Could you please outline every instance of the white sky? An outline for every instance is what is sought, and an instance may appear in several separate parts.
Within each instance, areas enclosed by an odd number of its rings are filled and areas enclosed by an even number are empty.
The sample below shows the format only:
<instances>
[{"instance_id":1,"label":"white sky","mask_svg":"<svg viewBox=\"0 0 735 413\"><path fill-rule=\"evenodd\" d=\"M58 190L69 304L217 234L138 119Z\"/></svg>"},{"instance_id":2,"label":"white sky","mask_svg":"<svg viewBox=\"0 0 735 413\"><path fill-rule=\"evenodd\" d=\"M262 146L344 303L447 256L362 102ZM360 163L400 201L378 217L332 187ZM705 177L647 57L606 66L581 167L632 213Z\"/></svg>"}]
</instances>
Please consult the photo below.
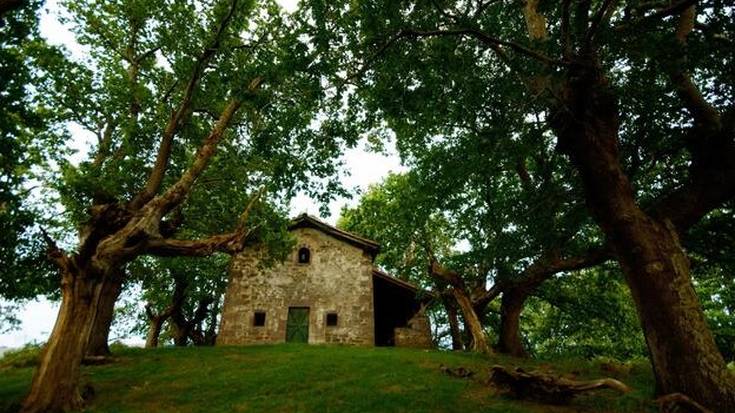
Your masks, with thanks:
<instances>
[{"instance_id":1,"label":"white sky","mask_svg":"<svg viewBox=\"0 0 735 413\"><path fill-rule=\"evenodd\" d=\"M342 182L345 188L357 188L364 191L370 184L379 182L390 172L404 171L406 168L402 166L391 144L386 145L389 155L367 152L365 142L361 142L356 148L347 151L342 158L349 176L345 177ZM58 308L58 304L42 298L25 303L18 315L22 323L20 329L0 335L0 347L17 347L29 342L46 340L53 326ZM74 39L73 35L58 19L58 0L47 0L46 11L42 15L40 26L42 35L51 43L66 46L74 58L83 59L85 51ZM71 125L70 130L73 136L70 146L79 152L71 159L77 161L83 159L93 141L93 135L77 125ZM319 206L315 201L304 195L300 195L291 201L290 209L293 216L304 212L319 216ZM351 199L341 198L331 202L329 206L330 215L325 220L334 224L339 216L339 212L344 205L356 205L357 195ZM277 0L286 11L293 11L296 7L297 0ZM143 337L124 340L133 344L142 343Z\"/></svg>"}]
</instances>

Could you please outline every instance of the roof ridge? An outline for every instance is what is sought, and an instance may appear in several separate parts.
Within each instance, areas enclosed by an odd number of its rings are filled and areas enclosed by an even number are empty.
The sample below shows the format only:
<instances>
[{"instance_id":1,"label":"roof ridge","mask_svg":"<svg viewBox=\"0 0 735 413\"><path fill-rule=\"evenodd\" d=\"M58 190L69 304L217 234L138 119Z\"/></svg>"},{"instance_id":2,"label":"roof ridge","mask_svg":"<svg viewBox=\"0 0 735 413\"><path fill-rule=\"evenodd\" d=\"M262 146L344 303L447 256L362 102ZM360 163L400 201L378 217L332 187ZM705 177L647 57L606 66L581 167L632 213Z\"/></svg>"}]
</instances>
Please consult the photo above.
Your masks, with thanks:
<instances>
[{"instance_id":1,"label":"roof ridge","mask_svg":"<svg viewBox=\"0 0 735 413\"><path fill-rule=\"evenodd\" d=\"M291 224L289 226L289 230L298 228L306 224L321 230L338 238L351 243L360 245L364 249L369 250L374 257L379 250L380 246L378 242L371 240L341 229L307 213L302 213L291 220Z\"/></svg>"}]
</instances>

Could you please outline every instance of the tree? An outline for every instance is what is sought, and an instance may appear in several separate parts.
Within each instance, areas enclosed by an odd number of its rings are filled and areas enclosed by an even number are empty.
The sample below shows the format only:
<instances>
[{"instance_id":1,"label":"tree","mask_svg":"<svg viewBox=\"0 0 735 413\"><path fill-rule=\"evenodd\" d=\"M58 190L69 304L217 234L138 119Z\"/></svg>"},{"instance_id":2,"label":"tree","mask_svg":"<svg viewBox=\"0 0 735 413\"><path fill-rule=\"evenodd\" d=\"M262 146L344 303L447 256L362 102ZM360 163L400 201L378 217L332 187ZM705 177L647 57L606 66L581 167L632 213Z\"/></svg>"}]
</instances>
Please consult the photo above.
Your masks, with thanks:
<instances>
[{"instance_id":1,"label":"tree","mask_svg":"<svg viewBox=\"0 0 735 413\"><path fill-rule=\"evenodd\" d=\"M11 302L32 298L39 294L53 294L58 291L58 281L50 264L39 258L43 256L44 244L39 235L38 225L46 221L45 211L33 204L32 200L42 198L36 188L36 182L42 178L42 168L65 153L52 148L60 143L62 137L51 126L58 112L47 105L39 95L32 92L31 86L41 81L50 69L43 63L58 52L43 41L37 30L39 1L15 2L11 11L4 10L14 2L5 2L0 5L0 117L0 233L4 234L0 242L0 297ZM12 323L12 303L3 309L3 318Z\"/></svg>"},{"instance_id":2,"label":"tree","mask_svg":"<svg viewBox=\"0 0 735 413\"><path fill-rule=\"evenodd\" d=\"M470 348L484 352L490 351L486 336L486 309L496 298L501 297L497 350L517 356L527 355L520 334L520 315L526 300L542 283L554 275L596 265L607 259L608 255L580 233L581 223L571 214L561 214L558 199L569 202L562 189L552 184L551 176L535 168L536 164L528 163L531 168L518 175L515 168L495 170L488 175L484 160L497 158L502 163L503 151L468 150L463 144L453 148L439 148L412 154L418 158L409 174L389 176L380 186L373 187L365 194L357 208L344 210L338 225L380 241L384 246L376 262L404 276L420 280L429 278L435 291L451 295L453 300L444 297L446 313L450 314L455 306L459 307L471 339ZM545 199L547 208L542 212L538 212L538 199ZM530 177L538 175L548 176L537 185ZM546 218L546 224L533 224L540 215ZM471 143L474 137L461 137L463 143ZM468 151L483 158L479 163ZM450 317L450 331L456 329ZM460 341L455 330L454 343ZM517 175L525 176L528 180L519 179ZM553 236L554 229L562 235ZM434 245L442 246L437 253ZM554 163L547 159L546 166ZM545 252L537 256L539 249Z\"/></svg>"},{"instance_id":3,"label":"tree","mask_svg":"<svg viewBox=\"0 0 735 413\"><path fill-rule=\"evenodd\" d=\"M56 183L69 220L79 225L78 246L74 252L63 251L50 236L45 236L49 256L61 273L61 307L23 407L24 412L79 409L83 402L78 389L79 369L99 307L100 290L134 259L142 255L202 257L218 252L232 254L256 243L267 243L285 233L284 222L267 202L300 189L320 190L309 178L334 176L341 138L355 139L331 114L329 101L339 103L342 97L326 93L321 83L321 73L331 70L331 63L309 50L301 34L273 2L219 1L201 8L199 3L132 1L115 3L67 2L79 41L91 49L86 69L74 76L62 71L38 87L80 124L98 136L97 148L86 162L62 165L64 179ZM189 204L212 168L221 162L229 167L218 172L232 190L224 194L241 210L229 216L227 231L187 240L178 231ZM325 182L324 198L332 197L337 187L333 179ZM318 112L322 121L314 123Z\"/></svg>"},{"instance_id":4,"label":"tree","mask_svg":"<svg viewBox=\"0 0 735 413\"><path fill-rule=\"evenodd\" d=\"M354 208L343 208L337 226L347 231L357 233L381 243L381 252L376 258L376 264L402 278L423 286L430 287L441 296L441 301L446 313L452 340L452 347L456 350L464 348L457 315L457 302L451 290L447 290L447 282L432 275L430 258L426 252L429 244L434 255L446 256L452 254L454 240L448 222L421 201L426 193L416 189L416 174L397 175L392 173L379 185L372 186L362 197L358 206ZM482 344L485 332L479 340Z\"/></svg>"},{"instance_id":5,"label":"tree","mask_svg":"<svg viewBox=\"0 0 735 413\"><path fill-rule=\"evenodd\" d=\"M732 10L719 1L685 1L670 3L592 1L547 3L534 1L510 4L495 2L363 2L341 10L321 4L313 9L332 21L323 25L346 40L338 43L362 59L349 76L373 117L388 115L387 123L400 135L409 127L436 131L438 123L455 120L455 113L478 112L492 104L526 107L530 117L536 112L556 137L556 151L566 156L580 180L586 206L620 263L640 317L656 378L658 394L681 392L716 410L732 410L735 405L735 380L717 349L691 281L689 261L680 243L693 225L735 195L735 145L733 138L732 78L728 70L734 54L726 38L733 32ZM643 168L661 172L633 182L632 173ZM519 91L515 95L501 92L507 88ZM489 77L499 80L499 84L483 82ZM510 137L526 142L522 134ZM420 111L414 106L429 101Z\"/></svg>"},{"instance_id":6,"label":"tree","mask_svg":"<svg viewBox=\"0 0 735 413\"><path fill-rule=\"evenodd\" d=\"M169 323L167 337L173 339L175 346L185 346L191 343L195 345L213 345L216 338L216 330L224 294L228 279L227 270L230 261L229 256L220 254L204 259L193 259L184 257L166 258L142 257L134 263L135 271L140 274L142 293L141 299L146 303L142 314L133 314L138 317L139 322L135 329L136 332L146 332L148 347L156 347L165 322ZM281 260L292 244L286 239L278 251L272 248L272 259Z\"/></svg>"}]
</instances>

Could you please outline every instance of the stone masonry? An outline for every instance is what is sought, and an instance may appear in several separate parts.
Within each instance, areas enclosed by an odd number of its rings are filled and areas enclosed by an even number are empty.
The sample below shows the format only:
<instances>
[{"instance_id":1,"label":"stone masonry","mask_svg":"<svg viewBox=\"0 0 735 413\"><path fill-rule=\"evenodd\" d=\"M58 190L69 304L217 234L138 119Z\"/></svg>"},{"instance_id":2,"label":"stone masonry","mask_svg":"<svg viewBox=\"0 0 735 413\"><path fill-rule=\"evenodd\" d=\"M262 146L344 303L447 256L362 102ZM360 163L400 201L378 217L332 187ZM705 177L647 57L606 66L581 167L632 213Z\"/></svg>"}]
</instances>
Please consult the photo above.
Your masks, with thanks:
<instances>
[{"instance_id":1,"label":"stone masonry","mask_svg":"<svg viewBox=\"0 0 735 413\"><path fill-rule=\"evenodd\" d=\"M362 249L337 239L314 228L299 228L291 231L297 240L297 245L284 263L278 264L271 268L259 268L258 263L261 252L256 250L247 251L234 258L223 309L218 344L244 344L285 342L288 307L309 307L309 343L340 343L360 345L374 345L374 338L372 280L372 257ZM297 254L301 247L310 249L310 263L299 264ZM265 313L265 326L254 326L255 311ZM327 313L337 313L337 326L326 326Z\"/></svg>"},{"instance_id":2,"label":"stone masonry","mask_svg":"<svg viewBox=\"0 0 735 413\"><path fill-rule=\"evenodd\" d=\"M395 347L432 348L434 345L431 338L429 321L424 312L422 310L412 318L408 323L406 327L399 328L395 328Z\"/></svg>"}]
</instances>

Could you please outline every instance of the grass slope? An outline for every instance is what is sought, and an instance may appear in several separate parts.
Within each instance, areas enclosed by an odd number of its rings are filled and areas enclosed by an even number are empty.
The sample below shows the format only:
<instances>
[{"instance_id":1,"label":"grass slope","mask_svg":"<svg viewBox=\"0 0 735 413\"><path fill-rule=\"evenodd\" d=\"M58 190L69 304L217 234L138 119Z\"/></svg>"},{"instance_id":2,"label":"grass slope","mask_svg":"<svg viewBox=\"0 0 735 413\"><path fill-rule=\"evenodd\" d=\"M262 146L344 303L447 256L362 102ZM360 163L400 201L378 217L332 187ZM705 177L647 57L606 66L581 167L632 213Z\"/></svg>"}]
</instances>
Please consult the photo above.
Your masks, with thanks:
<instances>
[{"instance_id":1,"label":"grass slope","mask_svg":"<svg viewBox=\"0 0 735 413\"><path fill-rule=\"evenodd\" d=\"M621 397L607 390L579 398L569 407L553 407L507 399L484 384L490 366L494 364L516 365L517 360L494 357L490 359L472 354L390 348L367 348L295 345L271 345L273 346L139 349L129 348L116 351L117 361L108 365L84 367L83 382L92 384L96 393L87 410L91 412L479 412L515 413L526 412L644 412L650 410L651 375L647 368L636 366L619 378L636 390ZM0 412L17 408L31 380L32 367L0 367ZM579 374L582 379L611 374L601 371L599 363L566 360L553 365L556 371ZM463 366L477 372L473 380L453 378L440 373L441 364L452 367ZM527 368L551 368L546 363L528 361L521 363Z\"/></svg>"}]
</instances>

